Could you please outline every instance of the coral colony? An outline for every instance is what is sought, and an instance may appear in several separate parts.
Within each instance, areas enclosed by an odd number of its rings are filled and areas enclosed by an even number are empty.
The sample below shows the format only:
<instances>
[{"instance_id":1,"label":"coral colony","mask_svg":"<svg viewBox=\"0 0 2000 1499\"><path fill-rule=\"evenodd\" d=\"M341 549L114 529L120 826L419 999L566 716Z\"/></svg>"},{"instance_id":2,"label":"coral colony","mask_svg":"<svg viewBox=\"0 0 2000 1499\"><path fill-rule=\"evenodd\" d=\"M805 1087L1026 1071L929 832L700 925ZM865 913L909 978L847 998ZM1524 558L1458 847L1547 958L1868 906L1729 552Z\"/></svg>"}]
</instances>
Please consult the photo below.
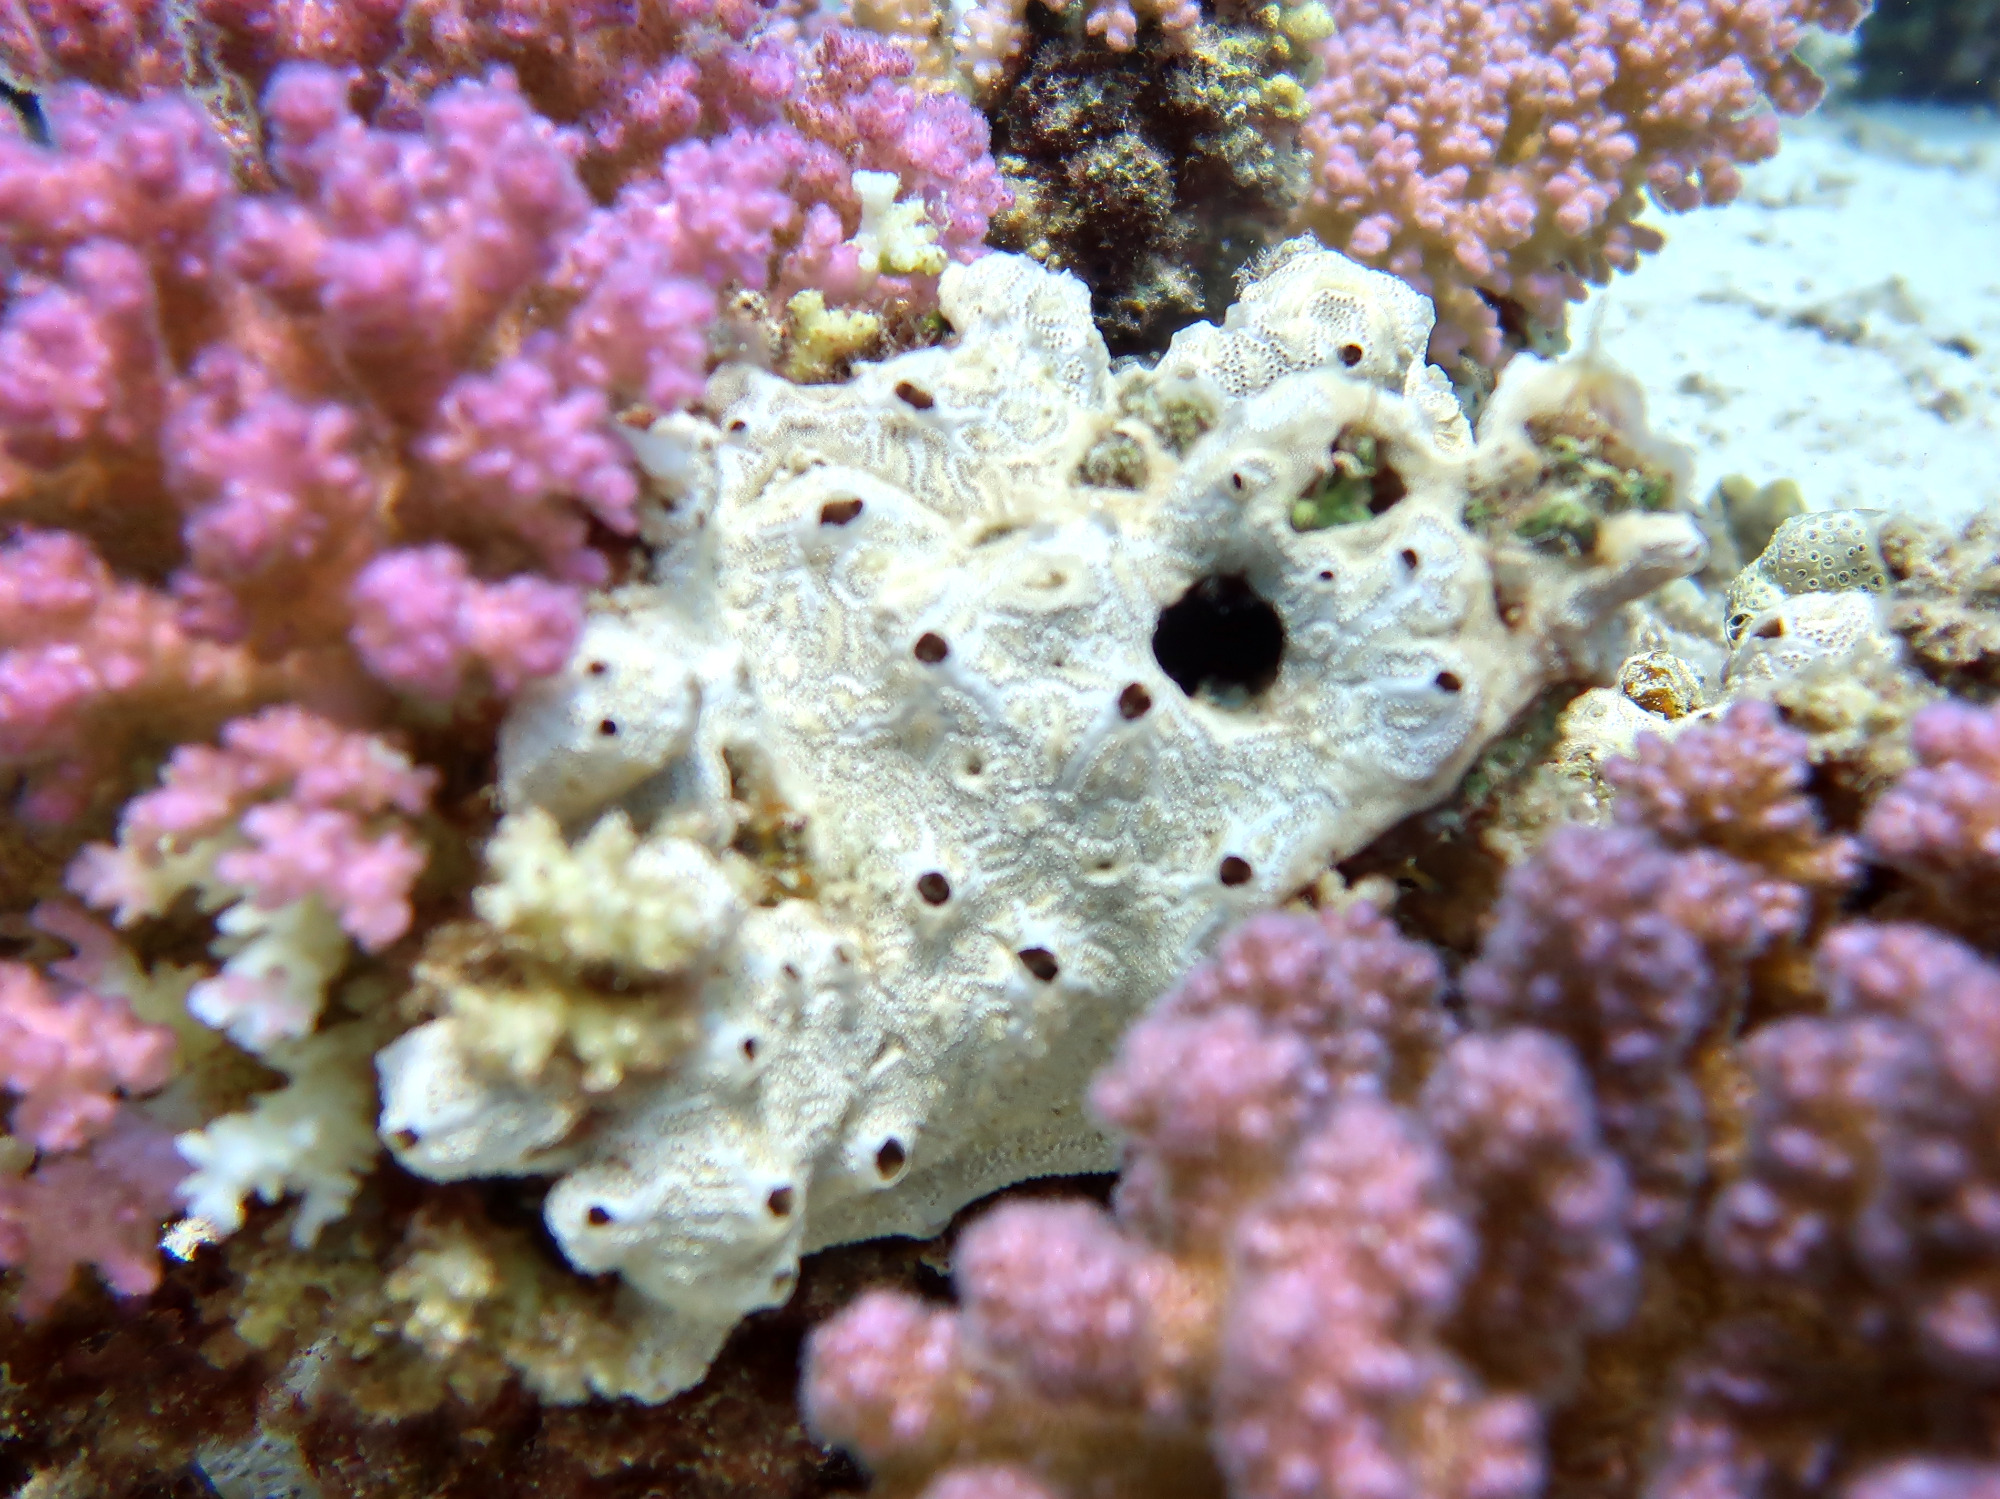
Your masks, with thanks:
<instances>
[{"instance_id":1,"label":"coral colony","mask_svg":"<svg viewBox=\"0 0 2000 1499\"><path fill-rule=\"evenodd\" d=\"M1663 244L1656 216L1726 201L1821 90L1795 49L1862 19L1851 0L1277 0L1276 4L855 0L841 14L754 0L0 0L0 936L0 1266L0 1478L24 1499L138 1495L884 1495L891 1499L1974 1498L2000 1488L2000 526L1801 512L1785 485L1696 495L1630 381L1592 356L1558 361L1566 305Z\"/></svg>"}]
</instances>

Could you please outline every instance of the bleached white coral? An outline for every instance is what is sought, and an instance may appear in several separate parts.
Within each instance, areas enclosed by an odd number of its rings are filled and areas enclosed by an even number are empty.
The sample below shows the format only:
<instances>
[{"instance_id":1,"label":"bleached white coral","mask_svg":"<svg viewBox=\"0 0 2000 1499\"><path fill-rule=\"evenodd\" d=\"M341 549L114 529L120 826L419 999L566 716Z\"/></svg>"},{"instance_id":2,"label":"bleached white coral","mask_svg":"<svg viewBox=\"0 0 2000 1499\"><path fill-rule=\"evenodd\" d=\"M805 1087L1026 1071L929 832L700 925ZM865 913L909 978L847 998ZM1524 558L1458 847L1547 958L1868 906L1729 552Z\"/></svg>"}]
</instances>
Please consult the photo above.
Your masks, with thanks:
<instances>
[{"instance_id":1,"label":"bleached white coral","mask_svg":"<svg viewBox=\"0 0 2000 1499\"><path fill-rule=\"evenodd\" d=\"M290 1228L294 1244L309 1246L324 1226L344 1216L361 1179L371 1168L380 1146L370 1126L372 1098L369 1058L380 1037L373 1025L354 1022L271 1048L265 1059L289 1074L285 1087L257 1095L245 1111L224 1115L176 1138L177 1149L193 1168L179 1189L201 1240L240 1230L250 1197L273 1203L293 1193L301 1197Z\"/></svg>"},{"instance_id":2,"label":"bleached white coral","mask_svg":"<svg viewBox=\"0 0 2000 1499\"><path fill-rule=\"evenodd\" d=\"M482 919L517 936L545 956L573 961L613 963L658 974L676 973L717 945L737 920L741 901L709 851L688 839L656 836L640 841L626 816L617 812L599 821L573 848L564 843L552 818L537 807L504 819L485 850L494 880L474 892L474 909Z\"/></svg>"},{"instance_id":3,"label":"bleached white coral","mask_svg":"<svg viewBox=\"0 0 2000 1499\"><path fill-rule=\"evenodd\" d=\"M902 183L896 173L863 170L852 172L850 181L861 208L861 221L852 242L857 252L858 269L869 278L881 274L938 274L945 268L946 258L921 197L896 199Z\"/></svg>"},{"instance_id":4,"label":"bleached white coral","mask_svg":"<svg viewBox=\"0 0 2000 1499\"><path fill-rule=\"evenodd\" d=\"M412 1005L443 1018L424 1034L430 1046L449 1030L457 1053L479 1069L531 1086L560 1069L587 1093L619 1087L630 1072L660 1072L694 1041L693 970L726 942L742 915L744 901L716 856L704 845L658 825L641 839L622 810L603 817L572 847L547 811L531 805L504 818L485 851L493 879L473 892L477 922L452 922L432 932L416 965ZM437 1116L427 1114L424 1134L435 1150L445 1139ZM574 1121L574 1112L557 1111L550 1126L558 1138ZM492 1109L481 1103L473 1111L483 1119Z\"/></svg>"},{"instance_id":5,"label":"bleached white coral","mask_svg":"<svg viewBox=\"0 0 2000 1499\"><path fill-rule=\"evenodd\" d=\"M631 1363L600 1387L656 1399L696 1381L739 1316L788 1296L801 1251L871 1235L930 1232L973 1197L1025 1176L1107 1168L1116 1148L1081 1109L1082 1088L1130 1017L1239 916L1290 896L1393 822L1446 794L1473 758L1548 682L1570 674L1596 623L1635 595L1701 565L1697 527L1666 507L1607 520L1600 544L1554 551L1466 515L1474 458L1533 490L1536 416L1576 396L1576 381L1519 360L1535 395L1507 398L1477 447L1436 373L1422 365L1429 311L1400 283L1323 251L1279 256L1225 327L1184 333L1156 371L1113 372L1080 282L1003 254L947 270L939 294L957 342L860 367L846 385L802 387L747 369L718 376L709 432L683 417L637 447L666 474L673 510L652 523L657 586L613 595L568 668L519 705L502 741L502 783L515 819L547 795L574 830L594 808L704 844L747 901L686 967L700 1038L673 1068L594 1097L555 1073L529 1081L491 1064L462 1013L418 1027L380 1055L384 1133L406 1167L433 1178L553 1170L545 1220L577 1267L622 1274L645 1313ZM655 762L583 749L596 715L641 738L645 697L663 683L674 752ZM606 630L623 641L615 670L595 670Z\"/></svg>"}]
</instances>

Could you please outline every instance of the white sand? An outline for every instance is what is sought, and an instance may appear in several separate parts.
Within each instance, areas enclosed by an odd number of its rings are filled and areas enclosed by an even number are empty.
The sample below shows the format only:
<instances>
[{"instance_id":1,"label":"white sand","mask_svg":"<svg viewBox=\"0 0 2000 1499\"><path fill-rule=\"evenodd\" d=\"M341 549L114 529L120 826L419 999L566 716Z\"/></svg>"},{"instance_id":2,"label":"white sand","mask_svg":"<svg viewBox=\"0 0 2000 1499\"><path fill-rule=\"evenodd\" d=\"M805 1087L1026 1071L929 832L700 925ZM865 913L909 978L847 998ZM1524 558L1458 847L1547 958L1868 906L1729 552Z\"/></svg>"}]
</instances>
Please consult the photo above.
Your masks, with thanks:
<instances>
[{"instance_id":1,"label":"white sand","mask_svg":"<svg viewBox=\"0 0 2000 1499\"><path fill-rule=\"evenodd\" d=\"M1664 250L1572 314L1572 333L1581 343L1601 309L1603 348L1645 385L1654 426L1697 450L1697 483L1704 489L1732 471L1762 482L1788 476L1800 482L1810 506L1891 508L1950 518L2000 500L2000 120L1967 112L1872 108L1825 113L1794 126L1777 158L1749 172L1743 197L1726 208L1654 218L1669 240Z\"/></svg>"}]
</instances>

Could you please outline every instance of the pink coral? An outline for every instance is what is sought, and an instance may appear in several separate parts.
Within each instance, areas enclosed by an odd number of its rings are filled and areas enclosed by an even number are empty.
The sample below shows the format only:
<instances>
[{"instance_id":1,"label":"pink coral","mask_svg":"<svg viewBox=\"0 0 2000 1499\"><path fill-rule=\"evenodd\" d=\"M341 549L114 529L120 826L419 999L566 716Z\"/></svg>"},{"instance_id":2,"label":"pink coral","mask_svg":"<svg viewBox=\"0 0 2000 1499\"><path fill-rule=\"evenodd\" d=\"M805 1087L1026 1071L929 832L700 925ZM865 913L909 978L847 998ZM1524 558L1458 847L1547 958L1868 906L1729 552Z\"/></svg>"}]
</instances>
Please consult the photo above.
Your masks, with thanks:
<instances>
[{"instance_id":1,"label":"pink coral","mask_svg":"<svg viewBox=\"0 0 2000 1499\"><path fill-rule=\"evenodd\" d=\"M1926 707L1911 723L1911 742L1919 763L1874 804L1862 827L1863 841L1870 856L1904 875L1923 893L1925 914L1986 945L1995 943L1995 903L2000 900L2000 708L1949 702Z\"/></svg>"},{"instance_id":2,"label":"pink coral","mask_svg":"<svg viewBox=\"0 0 2000 1499\"><path fill-rule=\"evenodd\" d=\"M787 128L735 132L715 142L690 142L672 149L661 163L661 177L626 187L613 207L598 215L572 248L557 283L578 302L569 322L568 347L584 379L625 387L662 410L685 404L701 391L706 352L701 333L718 313L718 289L733 282L761 290L767 283L779 236L798 215L791 178L808 152L804 141Z\"/></svg>"},{"instance_id":3,"label":"pink coral","mask_svg":"<svg viewBox=\"0 0 2000 1499\"><path fill-rule=\"evenodd\" d=\"M181 81L182 57L175 37L174 14L154 0L0 0L0 76L24 88L42 88L68 77L129 94L152 88L173 87Z\"/></svg>"},{"instance_id":4,"label":"pink coral","mask_svg":"<svg viewBox=\"0 0 2000 1499\"><path fill-rule=\"evenodd\" d=\"M78 1265L93 1264L113 1291L126 1297L150 1292L160 1276L158 1241L161 1223L173 1213L175 1189L188 1170L175 1148L173 1134L127 1106L82 1151L46 1157L24 1175L0 1178L0 1263L24 1272L15 1308L28 1319L47 1311L68 1287Z\"/></svg>"},{"instance_id":5,"label":"pink coral","mask_svg":"<svg viewBox=\"0 0 2000 1499\"><path fill-rule=\"evenodd\" d=\"M1704 845L1758 867L1775 876L1807 886L1837 888L1850 882L1858 872L1859 856L1852 840L1827 833L1817 805L1805 791L1811 775L1807 736L1782 724L1770 703L1748 700L1733 704L1715 725L1698 726L1668 742L1655 735L1642 735L1632 758L1607 761L1604 777L1619 793L1616 814L1621 823L1647 827L1673 848Z\"/></svg>"},{"instance_id":6,"label":"pink coral","mask_svg":"<svg viewBox=\"0 0 2000 1499\"><path fill-rule=\"evenodd\" d=\"M69 252L91 241L114 241L137 251L158 280L165 300L181 311L184 295L199 293L215 271L224 218L235 196L228 155L203 112L186 99L163 95L130 104L91 89L62 85L50 88L43 105L60 149L52 151L23 139L0 141L0 237L15 262L43 275L55 273Z\"/></svg>"},{"instance_id":7,"label":"pink coral","mask_svg":"<svg viewBox=\"0 0 2000 1499\"><path fill-rule=\"evenodd\" d=\"M232 708L247 707L284 689L287 678L242 651L190 636L171 600L141 585L118 581L83 539L68 533L28 532L0 545L0 761L31 773L21 811L46 820L63 820L81 809L99 778L114 775L128 750L177 733L207 735Z\"/></svg>"},{"instance_id":8,"label":"pink coral","mask_svg":"<svg viewBox=\"0 0 2000 1499\"><path fill-rule=\"evenodd\" d=\"M1254 918L1225 938L1212 961L1193 970L1161 1005L1152 1023L1130 1032L1118 1056L1093 1083L1091 1104L1135 1143L1120 1190L1120 1212L1173 1244L1214 1245L1246 1201L1264 1187L1312 1110L1339 1086L1409 1089L1450 1031L1438 1004L1444 976L1433 954L1402 939L1374 907L1361 905L1314 922L1276 915Z\"/></svg>"},{"instance_id":9,"label":"pink coral","mask_svg":"<svg viewBox=\"0 0 2000 1499\"><path fill-rule=\"evenodd\" d=\"M1865 1474L1845 1489L1843 1499L2000 1499L2000 1464L1906 1460Z\"/></svg>"},{"instance_id":10,"label":"pink coral","mask_svg":"<svg viewBox=\"0 0 2000 1499\"><path fill-rule=\"evenodd\" d=\"M62 990L31 968L15 963L0 964L0 1085L19 1096L9 1123L13 1133L44 1151L77 1151L112 1125L121 1094L143 1094L164 1085L173 1067L175 1048L171 1031L137 1021L123 1000L80 989Z\"/></svg>"},{"instance_id":11,"label":"pink coral","mask_svg":"<svg viewBox=\"0 0 2000 1499\"><path fill-rule=\"evenodd\" d=\"M1918 926L1854 926L1834 930L1820 948L1830 1015L1787 1020L1760 1030L1744 1049L1757 1088L1748 1171L1719 1199L1709 1229L1717 1255L1741 1273L1813 1286L1875 1337L1893 1316L1932 1363L1990 1379L2000 1375L2000 1148L2000 1049L2000 970L1949 939Z\"/></svg>"},{"instance_id":12,"label":"pink coral","mask_svg":"<svg viewBox=\"0 0 2000 1499\"><path fill-rule=\"evenodd\" d=\"M1279 1190L1250 1211L1235 1237L1236 1266L1216 1388L1216 1449L1232 1492L1246 1499L1435 1495L1440 1499L1504 1499L1535 1493L1541 1478L1539 1413L1521 1396L1491 1395L1437 1338L1478 1255L1478 1243L1455 1201L1448 1160L1405 1113L1376 1099L1343 1101L1301 1145Z\"/></svg>"},{"instance_id":13,"label":"pink coral","mask_svg":"<svg viewBox=\"0 0 2000 1499\"><path fill-rule=\"evenodd\" d=\"M1801 891L1704 847L1672 854L1639 828L1564 828L1551 837L1536 858L1509 874L1480 956L1464 973L1465 998L1481 1023L1540 1025L1571 1041L1592 1076L1606 1140L1623 1157L1632 1178L1631 1222L1636 1233L1657 1242L1672 1242L1683 1232L1704 1161L1703 1105L1689 1070L1697 1045L1732 1026L1747 991L1747 964L1777 941L1800 932L1806 912Z\"/></svg>"},{"instance_id":14,"label":"pink coral","mask_svg":"<svg viewBox=\"0 0 2000 1499\"><path fill-rule=\"evenodd\" d=\"M1022 1468L1005 1465L983 1465L953 1470L925 1490L925 1499L1056 1499L1054 1493Z\"/></svg>"},{"instance_id":15,"label":"pink coral","mask_svg":"<svg viewBox=\"0 0 2000 1499\"><path fill-rule=\"evenodd\" d=\"M275 708L225 727L221 748L185 745L168 762L160 788L131 800L122 816L118 846L94 845L80 856L69 877L73 888L94 905L115 909L121 925L158 909L160 867L203 840L225 841L214 859L214 876L266 910L317 895L356 941L373 950L385 946L406 931L411 918L408 889L424 862L424 850L405 822L426 809L437 777L374 736L348 732L297 708Z\"/></svg>"},{"instance_id":16,"label":"pink coral","mask_svg":"<svg viewBox=\"0 0 2000 1499\"><path fill-rule=\"evenodd\" d=\"M1113 1215L1087 1204L1012 1203L975 1220L959 1241L956 1313L878 1292L816 1331L809 1346L802 1400L812 1430L857 1452L893 1493L941 1492L1003 1463L1060 1499L1227 1492L1256 1499L1531 1495L1543 1471L1537 1392L1561 1385L1588 1333L1616 1325L1632 1305L1637 1260L1624 1228L1623 1170L1598 1137L1584 1074L1561 1041L1530 1031L1451 1039L1438 964L1367 906L1321 916L1263 915L1237 930L1134 1028L1092 1091L1096 1109L1127 1132L1127 1163Z\"/></svg>"},{"instance_id":17,"label":"pink coral","mask_svg":"<svg viewBox=\"0 0 2000 1499\"><path fill-rule=\"evenodd\" d=\"M981 1220L978 1232L968 1238L955 1264L958 1282L969 1311L971 1335L995 1357L1014 1367L1040 1392L1055 1400L1098 1396L1129 1405L1136 1397L1142 1380L1148 1305L1140 1255L1092 1203L1021 1204L1007 1204Z\"/></svg>"},{"instance_id":18,"label":"pink coral","mask_svg":"<svg viewBox=\"0 0 2000 1499\"><path fill-rule=\"evenodd\" d=\"M76 957L53 964L48 975L19 963L0 963L0 1085L16 1096L9 1124L15 1144L35 1154L31 1170L0 1171L0 1264L25 1272L16 1308L24 1317L38 1316L67 1288L77 1264L94 1263L113 1290L124 1296L150 1290L158 1279L157 1235L185 1167L173 1149L172 1136L126 1103L167 1083L177 1058L171 1030L141 1022L117 993L90 987L105 975L110 935L73 909L48 908L36 915L42 929L76 943Z\"/></svg>"},{"instance_id":19,"label":"pink coral","mask_svg":"<svg viewBox=\"0 0 2000 1499\"><path fill-rule=\"evenodd\" d=\"M1313 158L1315 182L1299 218L1327 244L1400 276L1437 303L1432 357L1447 362L1462 351L1489 365L1503 357L1501 326L1507 308L1544 328L1559 328L1565 305L1660 244L1658 232L1635 221L1648 195L1670 211L1730 201L1741 187L1737 166L1770 157L1779 142L1775 115L1804 113L1818 101L1821 85L1792 55L1809 26L1851 31L1866 8L1854 0L1757 0L1740 5L1691 0L1627 0L1582 7L1556 0L1338 0L1302 138Z\"/></svg>"},{"instance_id":20,"label":"pink coral","mask_svg":"<svg viewBox=\"0 0 2000 1499\"><path fill-rule=\"evenodd\" d=\"M582 626L582 610L575 591L531 576L519 576L494 585L471 578L462 556L450 547L435 546L383 554L372 561L355 581L351 596L356 617L351 636L369 670L379 679L417 695L445 701L459 696L473 667L480 668L501 692L510 694L526 681L559 669Z\"/></svg>"},{"instance_id":21,"label":"pink coral","mask_svg":"<svg viewBox=\"0 0 2000 1499\"><path fill-rule=\"evenodd\" d=\"M1481 1349L1486 1366L1514 1387L1558 1396L1569 1392L1580 1373L1580 1332L1615 1330L1631 1314L1639 1287L1640 1259L1624 1231L1629 1198L1625 1173L1602 1141L1590 1082L1570 1048L1546 1032L1523 1028L1461 1038L1446 1052L1424 1086L1422 1106L1434 1133L1455 1164L1457 1180L1481 1207L1474 1224L1481 1250L1452 1333L1458 1341Z\"/></svg>"},{"instance_id":22,"label":"pink coral","mask_svg":"<svg viewBox=\"0 0 2000 1499\"><path fill-rule=\"evenodd\" d=\"M867 1462L887 1498L1028 1482L1052 1499L1359 1499L1600 1492L1670 1499L1982 1497L1992 1489L2000 1321L2000 967L1968 944L1916 923L1858 922L1816 930L1854 861L1807 794L1804 744L1761 708L1691 729L1620 768L1619 826L1559 831L1507 879L1480 951L1451 987L1432 955L1371 910L1259 916L1233 931L1130 1031L1091 1096L1127 1146L1113 1211L1046 1200L1005 1204L970 1223L959 1239L955 1311L880 1292L822 1326L809 1342L802 1398L810 1428ZM1917 767L1889 794L1879 849L1927 886L1980 861L1989 714L1956 709L1928 720ZM1907 895L1885 880L1863 898Z\"/></svg>"},{"instance_id":23,"label":"pink coral","mask_svg":"<svg viewBox=\"0 0 2000 1499\"><path fill-rule=\"evenodd\" d=\"M35 812L67 816L137 741L207 736L230 713L282 695L367 712L366 653L350 654L357 578L398 540L460 545L469 576L438 653L490 668L474 680L506 688L558 664L576 634L575 583L605 576L587 526L632 530L635 486L603 393L526 390L464 372L590 209L564 152L503 80L445 90L414 132L368 131L349 116L338 79L304 70L273 84L273 155L294 196L251 198L230 184L227 153L199 108L170 98L131 104L65 85L48 98L59 149L0 144L0 200L16 275L0 301L0 346L16 355L0 381L0 498L19 514L57 517L76 534L20 537L0 561L15 592L59 588L65 609L6 611L0 642L15 689L0 699L0 755L37 775ZM506 456L507 505L487 504L494 459L465 456L473 444ZM549 395L553 424L530 423L521 408L539 392ZM115 566L154 580L171 568L170 593L105 568L86 538ZM429 483L416 424L436 412ZM487 579L522 567L551 569L563 581Z\"/></svg>"},{"instance_id":24,"label":"pink coral","mask_svg":"<svg viewBox=\"0 0 2000 1499\"><path fill-rule=\"evenodd\" d=\"M371 130L347 111L347 81L329 69L299 65L280 72L265 96L273 165L295 198L248 202L230 252L232 265L245 279L319 319L332 348L384 410L410 424L429 411L499 317L553 267L566 235L581 224L590 207L559 133L534 111L505 72L442 90L424 110L422 132Z\"/></svg>"},{"instance_id":25,"label":"pink coral","mask_svg":"<svg viewBox=\"0 0 2000 1499\"><path fill-rule=\"evenodd\" d=\"M11 517L69 529L96 549L126 610L156 617L156 654L188 654L197 641L243 649L203 660L207 676L254 676L222 703L191 679L185 738L203 738L249 698L295 696L355 724L382 720L398 692L467 706L557 667L576 638L583 591L613 578L617 540L636 532L639 486L616 414L632 401L663 411L695 400L717 355L711 336L729 293L819 289L911 320L934 300L934 276L864 275L850 239L861 227L853 171L890 170L925 204L950 255L978 254L989 214L1006 201L977 111L912 84L910 59L894 46L835 26L799 27L756 4L472 5L370 1L316 21L310 6L199 0L182 29L163 23L155 0L92 9L51 0L11 14L0 48L42 87L54 146L0 138L0 503ZM0 701L0 757L35 776L38 812L68 816L133 760L147 698L80 613L0 634L43 683ZM98 70L102 91L50 75L86 38L125 57ZM225 75L197 101L164 81L217 66ZM59 654L70 682L63 693L48 675ZM529 87L493 63L518 58Z\"/></svg>"}]
</instances>

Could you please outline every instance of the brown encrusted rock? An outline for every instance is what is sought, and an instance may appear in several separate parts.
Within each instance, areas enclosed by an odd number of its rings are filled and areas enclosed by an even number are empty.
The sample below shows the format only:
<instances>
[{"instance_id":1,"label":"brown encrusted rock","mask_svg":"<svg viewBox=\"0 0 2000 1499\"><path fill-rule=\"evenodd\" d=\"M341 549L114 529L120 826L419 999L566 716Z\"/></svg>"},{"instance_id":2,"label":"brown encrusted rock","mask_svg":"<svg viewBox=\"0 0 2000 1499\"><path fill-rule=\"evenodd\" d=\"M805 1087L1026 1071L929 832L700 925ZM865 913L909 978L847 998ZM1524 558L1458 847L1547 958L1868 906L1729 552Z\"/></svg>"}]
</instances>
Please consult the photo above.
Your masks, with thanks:
<instances>
[{"instance_id":1,"label":"brown encrusted rock","mask_svg":"<svg viewBox=\"0 0 2000 1499\"><path fill-rule=\"evenodd\" d=\"M1887 626L1904 640L1921 670L1955 694L1985 698L2000 690L2000 507L1990 507L1972 517L1956 535L1943 526L1902 515L1890 517L1881 526L1877 542L1892 581L1886 615Z\"/></svg>"},{"instance_id":2,"label":"brown encrusted rock","mask_svg":"<svg viewBox=\"0 0 2000 1499\"><path fill-rule=\"evenodd\" d=\"M1091 289L1092 313L1113 354L1158 351L1176 329L1201 318L1219 319L1233 297L1232 274L1269 242L1304 184L1290 145L1304 95L1285 70L1294 56L1284 36L1254 28L1202 25L1174 36L1148 28L1130 51L1110 51L1097 38L1066 35L1037 8L1030 19L1048 32L1033 43L1020 77L991 105L995 158L1016 200L994 220L993 243L1078 275Z\"/></svg>"}]
</instances>

